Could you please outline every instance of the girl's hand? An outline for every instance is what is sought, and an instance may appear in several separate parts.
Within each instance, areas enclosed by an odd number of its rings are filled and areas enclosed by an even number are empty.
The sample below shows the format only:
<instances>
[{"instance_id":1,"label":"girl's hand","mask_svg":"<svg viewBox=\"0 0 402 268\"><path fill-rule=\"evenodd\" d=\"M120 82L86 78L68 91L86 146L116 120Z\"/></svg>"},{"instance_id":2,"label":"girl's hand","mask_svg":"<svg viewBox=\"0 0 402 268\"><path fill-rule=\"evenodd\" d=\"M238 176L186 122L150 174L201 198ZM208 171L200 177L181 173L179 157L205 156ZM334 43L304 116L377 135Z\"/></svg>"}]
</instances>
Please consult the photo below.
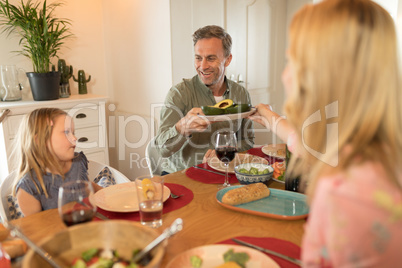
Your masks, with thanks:
<instances>
[{"instance_id":1,"label":"girl's hand","mask_svg":"<svg viewBox=\"0 0 402 268\"><path fill-rule=\"evenodd\" d=\"M257 109L256 113L255 113L248 117L249 119L262 125L266 127L268 127L270 126L271 118L273 115L272 107L270 105L259 103L255 108Z\"/></svg>"}]
</instances>

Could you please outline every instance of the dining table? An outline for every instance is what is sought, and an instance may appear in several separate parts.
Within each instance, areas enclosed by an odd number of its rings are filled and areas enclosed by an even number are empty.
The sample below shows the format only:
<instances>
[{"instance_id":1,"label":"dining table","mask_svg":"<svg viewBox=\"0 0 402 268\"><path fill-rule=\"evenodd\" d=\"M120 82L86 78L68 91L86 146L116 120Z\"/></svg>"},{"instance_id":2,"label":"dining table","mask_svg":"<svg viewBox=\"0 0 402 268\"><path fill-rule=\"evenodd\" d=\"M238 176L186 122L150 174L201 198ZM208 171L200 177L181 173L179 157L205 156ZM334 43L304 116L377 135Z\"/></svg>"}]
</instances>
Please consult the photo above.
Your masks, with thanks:
<instances>
[{"instance_id":1,"label":"dining table","mask_svg":"<svg viewBox=\"0 0 402 268\"><path fill-rule=\"evenodd\" d=\"M173 173L164 176L166 184L176 184L181 185L192 191L193 195L192 201L180 208L163 214L163 225L157 229L161 234L163 230L172 224L175 219L180 218L184 221L183 230L169 238L165 253L160 267L165 267L177 255L189 249L201 246L215 244L225 241L235 237L267 237L286 242L300 248L306 219L287 220L268 217L246 213L229 209L219 204L216 197L220 184L213 184L205 183L189 178L186 173L187 169ZM19 227L21 231L35 243L40 243L40 241L54 234L67 228L60 218L57 209L52 209L11 221L14 225ZM269 188L284 190L285 184L271 180L267 183ZM13 267L20 267L15 262ZM235 183L231 185L239 185L239 183ZM174 194L180 195L179 191ZM286 268L286 264L281 266Z\"/></svg>"}]
</instances>

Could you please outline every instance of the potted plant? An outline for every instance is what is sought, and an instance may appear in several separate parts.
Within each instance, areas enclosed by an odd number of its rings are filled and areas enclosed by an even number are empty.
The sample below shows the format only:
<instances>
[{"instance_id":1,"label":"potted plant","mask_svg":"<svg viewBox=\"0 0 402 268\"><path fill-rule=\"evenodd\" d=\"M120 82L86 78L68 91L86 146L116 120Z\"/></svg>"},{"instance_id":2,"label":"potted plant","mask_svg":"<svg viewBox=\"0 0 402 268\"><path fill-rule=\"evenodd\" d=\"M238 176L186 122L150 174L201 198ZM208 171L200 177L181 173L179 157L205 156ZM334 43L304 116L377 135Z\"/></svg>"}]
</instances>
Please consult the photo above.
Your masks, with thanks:
<instances>
[{"instance_id":1,"label":"potted plant","mask_svg":"<svg viewBox=\"0 0 402 268\"><path fill-rule=\"evenodd\" d=\"M22 48L18 53L32 60L33 72L26 73L29 79L34 100L50 100L59 98L59 93L60 73L55 71L51 64L51 58L57 57L57 53L63 44L65 39L72 36L69 30L70 21L66 19L62 19L54 17L54 9L63 4L60 2L55 2L48 5L46 0L41 4L40 0L35 1L29 0L25 1L21 0L19 5L12 4L7 0L0 0L0 25L4 27L2 33L7 33L7 37L11 34L17 34L20 38L19 43Z\"/></svg>"}]
</instances>

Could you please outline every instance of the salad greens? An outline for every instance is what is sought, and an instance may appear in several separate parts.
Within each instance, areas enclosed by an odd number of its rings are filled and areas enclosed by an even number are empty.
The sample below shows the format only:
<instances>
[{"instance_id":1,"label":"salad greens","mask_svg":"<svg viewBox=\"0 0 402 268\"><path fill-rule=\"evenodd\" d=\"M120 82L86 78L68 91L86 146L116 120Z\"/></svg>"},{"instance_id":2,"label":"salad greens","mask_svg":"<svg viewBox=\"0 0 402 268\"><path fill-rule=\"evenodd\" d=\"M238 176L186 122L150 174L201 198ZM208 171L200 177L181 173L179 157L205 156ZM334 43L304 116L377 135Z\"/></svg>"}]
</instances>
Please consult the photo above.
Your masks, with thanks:
<instances>
[{"instance_id":1,"label":"salad greens","mask_svg":"<svg viewBox=\"0 0 402 268\"><path fill-rule=\"evenodd\" d=\"M243 268L246 268L246 263L249 261L250 257L246 252L241 252L235 253L233 249L229 249L228 251L223 254L223 257L224 263L230 262L234 262L236 263ZM203 260L198 256L195 255L190 257L190 262L192 266L192 268L201 268Z\"/></svg>"}]
</instances>

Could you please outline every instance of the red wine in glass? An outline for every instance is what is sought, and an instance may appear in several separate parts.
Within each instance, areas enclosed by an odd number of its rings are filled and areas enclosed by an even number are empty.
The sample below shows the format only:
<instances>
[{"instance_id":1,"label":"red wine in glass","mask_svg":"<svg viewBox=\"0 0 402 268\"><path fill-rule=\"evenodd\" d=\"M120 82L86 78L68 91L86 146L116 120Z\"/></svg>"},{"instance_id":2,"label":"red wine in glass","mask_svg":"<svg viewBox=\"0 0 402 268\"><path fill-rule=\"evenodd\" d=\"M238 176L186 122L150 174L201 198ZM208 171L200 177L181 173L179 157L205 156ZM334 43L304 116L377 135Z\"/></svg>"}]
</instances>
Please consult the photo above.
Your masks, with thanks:
<instances>
[{"instance_id":1,"label":"red wine in glass","mask_svg":"<svg viewBox=\"0 0 402 268\"><path fill-rule=\"evenodd\" d=\"M83 209L79 210L72 210L64 212L63 216L62 214L62 219L64 223L68 226L69 226L90 221L93 219L95 212L92 210L94 209Z\"/></svg>"},{"instance_id":2,"label":"red wine in glass","mask_svg":"<svg viewBox=\"0 0 402 268\"><path fill-rule=\"evenodd\" d=\"M217 156L219 160L226 164L230 163L235 157L236 151L237 153L237 148L235 147L219 147L215 149L216 153Z\"/></svg>"},{"instance_id":3,"label":"red wine in glass","mask_svg":"<svg viewBox=\"0 0 402 268\"><path fill-rule=\"evenodd\" d=\"M221 186L225 187L230 186L229 180L228 177L228 168L229 164L235 157L235 155L237 151L237 140L235 132L231 131L219 131L217 134L216 139L215 152L219 160L224 164L226 169L225 176L225 181L223 185Z\"/></svg>"}]
</instances>

